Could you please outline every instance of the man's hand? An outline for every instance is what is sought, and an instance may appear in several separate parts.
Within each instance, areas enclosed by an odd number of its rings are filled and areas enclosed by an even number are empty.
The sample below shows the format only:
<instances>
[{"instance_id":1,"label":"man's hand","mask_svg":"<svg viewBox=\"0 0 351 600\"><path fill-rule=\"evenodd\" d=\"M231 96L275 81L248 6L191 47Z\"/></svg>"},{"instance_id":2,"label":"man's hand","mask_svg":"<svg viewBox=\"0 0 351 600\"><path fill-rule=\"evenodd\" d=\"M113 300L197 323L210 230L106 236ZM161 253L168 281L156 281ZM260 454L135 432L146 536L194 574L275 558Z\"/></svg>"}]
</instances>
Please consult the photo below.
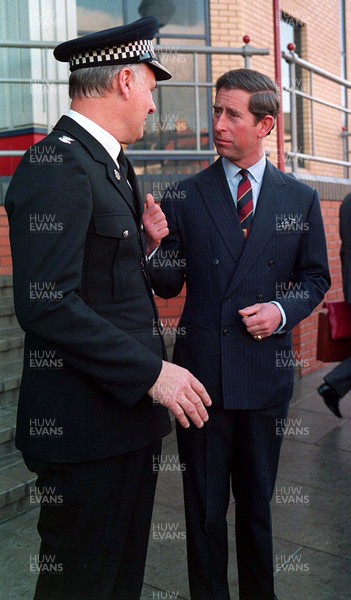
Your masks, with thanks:
<instances>
[{"instance_id":1,"label":"man's hand","mask_svg":"<svg viewBox=\"0 0 351 600\"><path fill-rule=\"evenodd\" d=\"M188 428L190 425L188 416L199 429L200 429L209 418L205 406L210 406L212 402L204 386L186 369L163 360L163 365L159 376L155 383L150 389L148 393L153 399L169 409L175 416L183 427Z\"/></svg>"},{"instance_id":2,"label":"man's hand","mask_svg":"<svg viewBox=\"0 0 351 600\"><path fill-rule=\"evenodd\" d=\"M155 203L153 195L149 193L146 196L145 208L142 219L146 235L147 255L148 257L160 244L162 239L169 234L168 224L165 216L159 205Z\"/></svg>"},{"instance_id":3,"label":"man's hand","mask_svg":"<svg viewBox=\"0 0 351 600\"><path fill-rule=\"evenodd\" d=\"M282 316L280 311L276 304L270 303L259 303L244 308L238 311L243 318L243 322L246 327L248 332L254 337L261 336L262 339L273 334L282 322Z\"/></svg>"}]
</instances>

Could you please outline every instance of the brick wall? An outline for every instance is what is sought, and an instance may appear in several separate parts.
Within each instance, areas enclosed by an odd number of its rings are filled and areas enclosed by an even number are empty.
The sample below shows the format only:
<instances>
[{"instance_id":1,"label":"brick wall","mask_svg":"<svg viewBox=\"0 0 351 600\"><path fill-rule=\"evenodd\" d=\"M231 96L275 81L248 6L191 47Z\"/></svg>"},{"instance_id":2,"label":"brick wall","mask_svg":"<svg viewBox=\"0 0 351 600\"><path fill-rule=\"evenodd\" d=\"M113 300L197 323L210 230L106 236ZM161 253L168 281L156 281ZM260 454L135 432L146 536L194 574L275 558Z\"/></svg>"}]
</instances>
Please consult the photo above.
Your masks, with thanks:
<instances>
[{"instance_id":1,"label":"brick wall","mask_svg":"<svg viewBox=\"0 0 351 600\"><path fill-rule=\"evenodd\" d=\"M0 275L8 275L12 273L12 265L10 247L8 227L8 221L6 213L4 207L0 205Z\"/></svg>"},{"instance_id":2,"label":"brick wall","mask_svg":"<svg viewBox=\"0 0 351 600\"><path fill-rule=\"evenodd\" d=\"M242 37L248 33L251 38L251 45L255 47L267 47L271 50L268 56L252 56L251 67L262 71L274 79L274 40L273 23L280 15L273 15L273 2L262 2L262 0L237 0L234 4L228 0L210 0L211 45L215 47L243 47ZM281 8L286 18L294 19L296 23L301 26L302 42L302 58L336 75L341 76L341 55L340 46L341 34L340 5L339 1L321 0L281 0ZM325 156L344 161L343 150L342 127L343 123L341 113L314 102L315 155ZM339 86L315 75L313 86L314 95L337 105L341 105L341 91ZM226 70L244 66L243 57L230 56L213 56L212 65L214 81ZM335 165L327 165L311 161L306 163L305 167L308 171L317 175L327 175L331 177L344 177L343 167ZM303 100L304 152L311 153L311 103L307 100ZM351 0L346 0L346 14L348 49L347 61L348 65L348 79L351 79ZM271 160L275 163L276 149L275 131L267 141L267 149L270 153ZM302 90L309 93L309 78L307 73L303 78Z\"/></svg>"},{"instance_id":3,"label":"brick wall","mask_svg":"<svg viewBox=\"0 0 351 600\"><path fill-rule=\"evenodd\" d=\"M321 200L321 205L327 240L329 265L331 274L332 284L330 289L326 296L325 300L330 301L343 300L342 284L340 260L339 215L339 210L341 202L325 200ZM301 376L305 375L320 368L324 364L316 360L316 348L317 336L318 316L321 306L318 306L312 314L295 328L294 333L294 349L296 353L296 359L302 363Z\"/></svg>"}]
</instances>

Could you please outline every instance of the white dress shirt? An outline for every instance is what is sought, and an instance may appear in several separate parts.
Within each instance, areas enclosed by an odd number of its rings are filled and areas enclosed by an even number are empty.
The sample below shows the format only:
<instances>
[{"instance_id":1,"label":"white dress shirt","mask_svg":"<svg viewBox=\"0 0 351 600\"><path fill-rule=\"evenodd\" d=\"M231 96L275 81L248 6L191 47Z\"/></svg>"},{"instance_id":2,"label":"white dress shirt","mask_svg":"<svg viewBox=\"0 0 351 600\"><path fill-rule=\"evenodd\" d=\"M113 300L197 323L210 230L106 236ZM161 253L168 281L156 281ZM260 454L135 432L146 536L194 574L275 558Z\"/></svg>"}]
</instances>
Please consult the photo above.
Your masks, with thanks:
<instances>
[{"instance_id":1,"label":"white dress shirt","mask_svg":"<svg viewBox=\"0 0 351 600\"><path fill-rule=\"evenodd\" d=\"M90 133L105 149L111 157L117 166L118 166L117 158L121 149L120 143L108 132L93 121L80 113L71 109L68 110L67 116L74 120L82 127Z\"/></svg>"}]
</instances>

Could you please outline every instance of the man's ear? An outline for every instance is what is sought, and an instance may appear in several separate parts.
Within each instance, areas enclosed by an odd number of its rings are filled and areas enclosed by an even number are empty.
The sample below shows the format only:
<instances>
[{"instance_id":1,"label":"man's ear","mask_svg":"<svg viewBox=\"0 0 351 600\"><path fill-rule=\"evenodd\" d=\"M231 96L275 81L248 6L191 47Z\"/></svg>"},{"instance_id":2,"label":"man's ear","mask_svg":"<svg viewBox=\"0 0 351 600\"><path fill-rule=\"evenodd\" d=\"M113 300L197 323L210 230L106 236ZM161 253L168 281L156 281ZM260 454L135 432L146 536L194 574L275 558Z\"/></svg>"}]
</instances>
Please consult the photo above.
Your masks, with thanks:
<instances>
[{"instance_id":1,"label":"man's ear","mask_svg":"<svg viewBox=\"0 0 351 600\"><path fill-rule=\"evenodd\" d=\"M273 116L269 115L267 115L259 122L260 128L258 135L262 138L265 137L270 134L271 130L273 129L275 124L275 120Z\"/></svg>"},{"instance_id":2,"label":"man's ear","mask_svg":"<svg viewBox=\"0 0 351 600\"><path fill-rule=\"evenodd\" d=\"M118 90L124 99L128 100L130 96L130 92L133 81L133 71L127 67L122 69L118 73L114 79L113 86L114 90Z\"/></svg>"}]
</instances>

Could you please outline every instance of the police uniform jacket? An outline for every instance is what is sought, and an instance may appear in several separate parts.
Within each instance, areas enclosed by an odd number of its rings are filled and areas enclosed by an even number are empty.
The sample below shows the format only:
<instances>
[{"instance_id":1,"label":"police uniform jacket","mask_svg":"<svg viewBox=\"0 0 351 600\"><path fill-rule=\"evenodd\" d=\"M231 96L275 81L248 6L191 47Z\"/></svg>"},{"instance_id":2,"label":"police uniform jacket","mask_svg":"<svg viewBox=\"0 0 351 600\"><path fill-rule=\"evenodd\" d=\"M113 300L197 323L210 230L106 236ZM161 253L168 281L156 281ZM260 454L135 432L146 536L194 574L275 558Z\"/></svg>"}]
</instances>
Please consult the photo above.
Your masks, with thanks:
<instances>
[{"instance_id":1,"label":"police uniform jacket","mask_svg":"<svg viewBox=\"0 0 351 600\"><path fill-rule=\"evenodd\" d=\"M10 184L6 200L6 207L9 217L14 270L14 293L16 314L25 334L24 366L20 392L16 444L27 455L57 462L76 462L99 459L138 449L166 435L171 428L167 410L155 403L146 393L156 380L161 370L164 347L158 328L158 316L146 271L141 220L143 208L133 170L129 170L128 178L134 190L134 196L103 146L81 126L68 117L62 117L50 135L29 150L25 155Z\"/></svg>"}]
</instances>

